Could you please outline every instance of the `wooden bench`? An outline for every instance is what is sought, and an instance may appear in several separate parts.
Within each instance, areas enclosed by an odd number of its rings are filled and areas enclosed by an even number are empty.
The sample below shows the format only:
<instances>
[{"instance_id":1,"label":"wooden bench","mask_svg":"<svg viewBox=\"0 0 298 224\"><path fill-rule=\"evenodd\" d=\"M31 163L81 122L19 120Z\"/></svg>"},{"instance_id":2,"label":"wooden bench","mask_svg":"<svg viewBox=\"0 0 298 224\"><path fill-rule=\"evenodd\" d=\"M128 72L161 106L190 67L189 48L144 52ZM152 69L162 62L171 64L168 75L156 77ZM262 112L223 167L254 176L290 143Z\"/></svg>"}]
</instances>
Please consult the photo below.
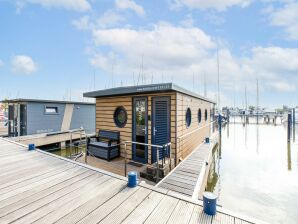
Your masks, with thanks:
<instances>
[{"instance_id":1,"label":"wooden bench","mask_svg":"<svg viewBox=\"0 0 298 224\"><path fill-rule=\"evenodd\" d=\"M111 131L103 130L99 130L98 135L95 141L93 141L90 139L87 140L87 155L91 154L89 155L95 156L99 158L106 159L108 162L112 159L120 156L120 132Z\"/></svg>"}]
</instances>

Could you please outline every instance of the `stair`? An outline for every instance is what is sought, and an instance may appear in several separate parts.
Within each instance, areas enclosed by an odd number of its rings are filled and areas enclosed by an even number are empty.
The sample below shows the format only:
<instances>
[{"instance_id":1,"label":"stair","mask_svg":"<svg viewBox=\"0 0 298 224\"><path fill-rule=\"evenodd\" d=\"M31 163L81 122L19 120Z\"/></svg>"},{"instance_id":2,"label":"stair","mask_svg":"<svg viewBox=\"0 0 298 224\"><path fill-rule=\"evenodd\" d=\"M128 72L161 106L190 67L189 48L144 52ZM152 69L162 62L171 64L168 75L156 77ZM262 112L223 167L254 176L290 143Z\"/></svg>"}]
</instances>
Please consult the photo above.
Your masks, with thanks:
<instances>
[{"instance_id":1,"label":"stair","mask_svg":"<svg viewBox=\"0 0 298 224\"><path fill-rule=\"evenodd\" d=\"M157 170L156 163L153 164L149 165L148 164L144 171L140 172L140 177L147 179L147 180L156 182L160 181L163 178L170 172L170 168L169 164L163 164L165 165L159 164L159 166L158 181L157 180Z\"/></svg>"}]
</instances>

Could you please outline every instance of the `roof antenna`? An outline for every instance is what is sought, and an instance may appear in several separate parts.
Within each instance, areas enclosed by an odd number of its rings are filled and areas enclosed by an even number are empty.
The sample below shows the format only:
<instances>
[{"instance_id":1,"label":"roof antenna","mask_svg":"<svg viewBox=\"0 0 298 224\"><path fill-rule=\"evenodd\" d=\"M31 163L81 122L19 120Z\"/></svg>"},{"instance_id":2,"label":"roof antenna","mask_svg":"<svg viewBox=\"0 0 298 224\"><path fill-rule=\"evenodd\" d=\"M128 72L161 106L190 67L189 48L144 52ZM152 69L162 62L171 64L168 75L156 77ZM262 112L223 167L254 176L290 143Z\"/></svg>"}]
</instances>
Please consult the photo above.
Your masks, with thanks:
<instances>
[{"instance_id":1,"label":"roof antenna","mask_svg":"<svg viewBox=\"0 0 298 224\"><path fill-rule=\"evenodd\" d=\"M193 71L193 91L194 93L195 83L195 76Z\"/></svg>"},{"instance_id":2,"label":"roof antenna","mask_svg":"<svg viewBox=\"0 0 298 224\"><path fill-rule=\"evenodd\" d=\"M111 79L112 83L112 89L114 86L114 56L112 59L112 81Z\"/></svg>"},{"instance_id":3,"label":"roof antenna","mask_svg":"<svg viewBox=\"0 0 298 224\"><path fill-rule=\"evenodd\" d=\"M144 60L144 56L142 53L142 84L144 84L145 80L144 69L143 58Z\"/></svg>"},{"instance_id":4,"label":"roof antenna","mask_svg":"<svg viewBox=\"0 0 298 224\"><path fill-rule=\"evenodd\" d=\"M95 86L96 88L95 84L96 80L95 74L95 70L94 68L93 77L93 87L94 91L96 89Z\"/></svg>"},{"instance_id":5,"label":"roof antenna","mask_svg":"<svg viewBox=\"0 0 298 224\"><path fill-rule=\"evenodd\" d=\"M207 87L206 84L207 86L206 81L206 75L204 71L204 97L207 97Z\"/></svg>"},{"instance_id":6,"label":"roof antenna","mask_svg":"<svg viewBox=\"0 0 298 224\"><path fill-rule=\"evenodd\" d=\"M133 79L134 87L136 84L135 83L135 79L134 72L133 73Z\"/></svg>"}]
</instances>

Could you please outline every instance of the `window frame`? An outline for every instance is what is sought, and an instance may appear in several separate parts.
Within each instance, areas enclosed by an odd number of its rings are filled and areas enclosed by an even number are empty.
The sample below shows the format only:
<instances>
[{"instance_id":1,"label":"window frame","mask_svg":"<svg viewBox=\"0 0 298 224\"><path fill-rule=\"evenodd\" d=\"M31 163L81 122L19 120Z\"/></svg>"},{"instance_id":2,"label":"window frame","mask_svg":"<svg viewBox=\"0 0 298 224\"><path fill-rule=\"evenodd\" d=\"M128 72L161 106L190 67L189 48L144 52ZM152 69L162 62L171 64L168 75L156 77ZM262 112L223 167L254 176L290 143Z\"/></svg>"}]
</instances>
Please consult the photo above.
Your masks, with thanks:
<instances>
[{"instance_id":1,"label":"window frame","mask_svg":"<svg viewBox=\"0 0 298 224\"><path fill-rule=\"evenodd\" d=\"M47 115L58 115L59 113L59 107L58 106L46 105L44 107L44 114ZM52 109L56 110L52 112L46 110L48 109Z\"/></svg>"},{"instance_id":2,"label":"window frame","mask_svg":"<svg viewBox=\"0 0 298 224\"><path fill-rule=\"evenodd\" d=\"M190 107L189 106L186 110L185 117L185 123L187 128L189 128L191 126L192 116Z\"/></svg>"},{"instance_id":3,"label":"window frame","mask_svg":"<svg viewBox=\"0 0 298 224\"><path fill-rule=\"evenodd\" d=\"M199 125L202 121L202 112L200 107L198 110L198 123Z\"/></svg>"},{"instance_id":4,"label":"window frame","mask_svg":"<svg viewBox=\"0 0 298 224\"><path fill-rule=\"evenodd\" d=\"M119 106L115 108L113 115L114 125L115 123L116 127L120 128L124 128L126 126L128 118L127 109L126 111L125 107L121 106ZM125 115L125 121L123 122L119 122L119 120L117 120L117 118L118 116L121 111L123 111Z\"/></svg>"}]
</instances>

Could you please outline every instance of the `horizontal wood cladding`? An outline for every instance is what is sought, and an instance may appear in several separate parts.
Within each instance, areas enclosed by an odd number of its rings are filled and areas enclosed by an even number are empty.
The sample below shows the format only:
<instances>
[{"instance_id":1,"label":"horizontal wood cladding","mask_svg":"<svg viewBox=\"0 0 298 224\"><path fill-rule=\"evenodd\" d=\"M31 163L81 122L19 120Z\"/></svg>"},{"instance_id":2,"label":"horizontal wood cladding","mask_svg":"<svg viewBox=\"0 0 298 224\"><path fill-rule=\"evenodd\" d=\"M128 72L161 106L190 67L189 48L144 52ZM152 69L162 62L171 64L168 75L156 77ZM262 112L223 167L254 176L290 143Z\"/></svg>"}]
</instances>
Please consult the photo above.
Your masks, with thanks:
<instances>
[{"instance_id":1,"label":"horizontal wood cladding","mask_svg":"<svg viewBox=\"0 0 298 224\"><path fill-rule=\"evenodd\" d=\"M110 97L104 97L96 99L96 128L97 132L100 129L104 130L119 131L120 133L121 142L128 141L132 141L132 115L133 97L147 97L148 101L148 115L152 116L152 97L160 97L169 96L171 100L170 102L171 112L171 141L172 145L171 150L173 157L175 152L176 142L176 92L170 92L168 93L164 93L135 95ZM117 107L122 106L126 109L128 118L125 127L121 128L117 127L114 122L114 113ZM151 122L149 119L148 124L148 142L151 143ZM127 144L127 152L128 158L132 158L132 151L131 144ZM148 162L151 163L151 147L148 147ZM124 147L125 146L121 146L121 156L125 156Z\"/></svg>"},{"instance_id":2,"label":"horizontal wood cladding","mask_svg":"<svg viewBox=\"0 0 298 224\"><path fill-rule=\"evenodd\" d=\"M210 115L211 103L206 101L189 96L181 93L177 93L177 104L176 108L177 108L176 114L177 126L177 157L183 159L193 151L197 147L204 141L205 137L209 136L210 130L210 124L209 126L210 119ZM191 123L189 127L187 127L186 122L186 111L189 107L191 111ZM201 108L201 122L198 121L198 112ZM207 110L207 120L205 120L205 110Z\"/></svg>"}]
</instances>

